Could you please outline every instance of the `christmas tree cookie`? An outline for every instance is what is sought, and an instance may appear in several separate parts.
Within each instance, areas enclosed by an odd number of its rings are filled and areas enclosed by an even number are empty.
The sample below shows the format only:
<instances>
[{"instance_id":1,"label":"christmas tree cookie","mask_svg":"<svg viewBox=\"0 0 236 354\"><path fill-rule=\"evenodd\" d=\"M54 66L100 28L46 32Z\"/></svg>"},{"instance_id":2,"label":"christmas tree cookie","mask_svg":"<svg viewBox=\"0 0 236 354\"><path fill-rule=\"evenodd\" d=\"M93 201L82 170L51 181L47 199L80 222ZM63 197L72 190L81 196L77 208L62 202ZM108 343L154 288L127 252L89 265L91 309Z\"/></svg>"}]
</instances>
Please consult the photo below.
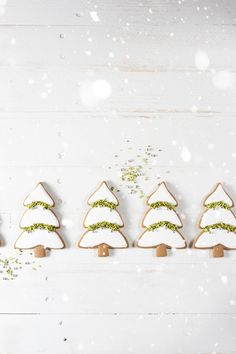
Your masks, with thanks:
<instances>
[{"instance_id":1,"label":"christmas tree cookie","mask_svg":"<svg viewBox=\"0 0 236 354\"><path fill-rule=\"evenodd\" d=\"M38 183L36 187L26 198L23 204L27 209L23 215L20 223L20 227L23 231L15 243L15 248L20 249L34 249L35 257L42 257L46 256L45 249L60 249L66 247L63 240L56 230L60 227L60 224L57 217L51 209L54 205L54 201L45 189L42 183Z\"/></svg>"},{"instance_id":2,"label":"christmas tree cookie","mask_svg":"<svg viewBox=\"0 0 236 354\"><path fill-rule=\"evenodd\" d=\"M165 183L163 181L152 195L148 197L147 202L149 209L144 216L142 226L146 229L137 240L137 247L144 248L156 248L156 256L161 257L167 256L167 248L174 248L181 249L186 248L186 242L185 240L178 230L183 226L179 217L175 210L178 204L174 197L167 188Z\"/></svg>"},{"instance_id":3,"label":"christmas tree cookie","mask_svg":"<svg viewBox=\"0 0 236 354\"><path fill-rule=\"evenodd\" d=\"M194 248L205 249L213 249L213 257L224 257L224 249L236 249L236 218L234 214L231 209L234 205L233 201L230 197L225 191L221 183L219 183L216 187L214 191L206 198L203 205L207 208L202 217L200 221L199 226L202 230L196 239L194 243Z\"/></svg>"},{"instance_id":4,"label":"christmas tree cookie","mask_svg":"<svg viewBox=\"0 0 236 354\"><path fill-rule=\"evenodd\" d=\"M98 248L98 257L104 257L109 256L109 248L128 248L128 243L125 237L120 230L124 226L123 221L119 213L116 209L119 204L118 200L108 187L106 182L102 182L98 189L92 194L88 200L88 204L90 208L87 213L84 220L84 227L88 229L83 235L78 243L78 247L85 248Z\"/></svg>"}]
</instances>

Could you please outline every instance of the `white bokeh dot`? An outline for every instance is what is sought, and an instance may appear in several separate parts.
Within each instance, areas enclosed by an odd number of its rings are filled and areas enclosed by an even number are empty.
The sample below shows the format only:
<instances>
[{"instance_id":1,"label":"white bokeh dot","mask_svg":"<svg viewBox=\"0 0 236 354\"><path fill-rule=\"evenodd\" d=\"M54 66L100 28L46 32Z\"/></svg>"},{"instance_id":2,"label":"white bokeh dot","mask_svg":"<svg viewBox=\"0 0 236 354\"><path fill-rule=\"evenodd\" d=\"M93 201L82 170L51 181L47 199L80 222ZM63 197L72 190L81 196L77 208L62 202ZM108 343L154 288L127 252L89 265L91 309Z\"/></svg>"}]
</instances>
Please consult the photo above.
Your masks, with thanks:
<instances>
[{"instance_id":1,"label":"white bokeh dot","mask_svg":"<svg viewBox=\"0 0 236 354\"><path fill-rule=\"evenodd\" d=\"M221 90L225 90L230 89L234 87L235 77L236 76L232 73L227 71L219 71L214 74L212 80L213 84L217 89Z\"/></svg>"},{"instance_id":2,"label":"white bokeh dot","mask_svg":"<svg viewBox=\"0 0 236 354\"><path fill-rule=\"evenodd\" d=\"M81 103L85 106L94 106L99 104L99 102L108 99L112 92L112 89L110 84L105 80L94 80L96 81L89 82L85 82L81 83L79 92Z\"/></svg>"},{"instance_id":3,"label":"white bokeh dot","mask_svg":"<svg viewBox=\"0 0 236 354\"><path fill-rule=\"evenodd\" d=\"M205 70L209 67L210 61L208 56L207 53L201 50L199 50L195 55L195 66L196 66L198 70L204 71Z\"/></svg>"}]
</instances>

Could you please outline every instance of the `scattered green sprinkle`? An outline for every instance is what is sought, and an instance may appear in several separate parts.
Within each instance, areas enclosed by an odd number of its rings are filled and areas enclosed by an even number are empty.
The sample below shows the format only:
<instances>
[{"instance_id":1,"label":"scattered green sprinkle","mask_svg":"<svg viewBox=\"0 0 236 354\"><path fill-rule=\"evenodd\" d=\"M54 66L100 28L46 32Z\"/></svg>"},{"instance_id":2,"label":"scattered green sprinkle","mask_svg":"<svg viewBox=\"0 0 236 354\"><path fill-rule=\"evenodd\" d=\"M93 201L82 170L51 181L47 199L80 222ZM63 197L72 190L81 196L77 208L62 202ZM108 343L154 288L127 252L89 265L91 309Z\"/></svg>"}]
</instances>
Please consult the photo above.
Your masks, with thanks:
<instances>
[{"instance_id":1,"label":"scattered green sprinkle","mask_svg":"<svg viewBox=\"0 0 236 354\"><path fill-rule=\"evenodd\" d=\"M217 202L213 202L209 204L208 204L205 206L209 209L214 209L220 207L220 208L229 209L231 208L230 205L229 205L223 201L219 201Z\"/></svg>"},{"instance_id":2,"label":"scattered green sprinkle","mask_svg":"<svg viewBox=\"0 0 236 354\"><path fill-rule=\"evenodd\" d=\"M147 158L143 158L142 160L147 166L148 162L148 159Z\"/></svg>"},{"instance_id":3,"label":"scattered green sprinkle","mask_svg":"<svg viewBox=\"0 0 236 354\"><path fill-rule=\"evenodd\" d=\"M132 141L128 139L124 141L124 146L120 148L119 152L114 155L114 164L107 167L111 170L112 168L119 169L120 180L120 184L117 188L113 189L118 193L122 190L123 187L127 189L129 194L137 196L140 198L144 198L146 196L145 189L150 178L153 178L153 171L155 174L155 179L158 180L161 178L156 168L159 155L162 150L156 146L153 146L149 144L145 146L141 146L137 148L136 145L132 147Z\"/></svg>"},{"instance_id":4,"label":"scattered green sprinkle","mask_svg":"<svg viewBox=\"0 0 236 354\"><path fill-rule=\"evenodd\" d=\"M28 233L32 232L37 229L43 229L48 231L49 232L54 232L56 229L56 227L54 226L41 223L37 223L35 224L34 224L30 226L22 228L25 231L30 232Z\"/></svg>"},{"instance_id":5,"label":"scattered green sprinkle","mask_svg":"<svg viewBox=\"0 0 236 354\"><path fill-rule=\"evenodd\" d=\"M143 168L141 165L137 165L139 166L130 166L126 168L124 168L122 172L121 179L123 181L133 182L135 183L137 182L137 178L141 175L141 172Z\"/></svg>"},{"instance_id":6,"label":"scattered green sprinkle","mask_svg":"<svg viewBox=\"0 0 236 354\"><path fill-rule=\"evenodd\" d=\"M235 232L236 228L236 227L228 224L222 223L215 223L217 224L209 225L207 226L202 229L206 232L211 232L212 229L223 229L228 231L229 232Z\"/></svg>"},{"instance_id":7,"label":"scattered green sprinkle","mask_svg":"<svg viewBox=\"0 0 236 354\"><path fill-rule=\"evenodd\" d=\"M151 204L150 203L150 208L155 209L161 207L165 207L172 210L176 207L174 205L168 202L163 202L159 201Z\"/></svg>"},{"instance_id":8,"label":"scattered green sprinkle","mask_svg":"<svg viewBox=\"0 0 236 354\"><path fill-rule=\"evenodd\" d=\"M9 258L0 258L0 281L2 280L7 281L11 280L15 280L23 270L24 267L25 269L25 265L31 265L31 264L36 261L30 262L24 262L22 263L19 258L11 256L7 257ZM38 267L36 263L34 266L36 271L39 266ZM21 256L21 252L20 251L19 256Z\"/></svg>"},{"instance_id":9,"label":"scattered green sprinkle","mask_svg":"<svg viewBox=\"0 0 236 354\"><path fill-rule=\"evenodd\" d=\"M155 223L147 227L147 230L152 231L153 231L159 228L164 226L169 229L173 231L175 231L179 228L177 226L169 222L165 221L161 221L157 223Z\"/></svg>"},{"instance_id":10,"label":"scattered green sprinkle","mask_svg":"<svg viewBox=\"0 0 236 354\"><path fill-rule=\"evenodd\" d=\"M99 200L97 201L91 204L93 205L90 205L94 208L99 207L106 207L112 210L114 210L115 209L117 205L114 203L110 202L106 200Z\"/></svg>"},{"instance_id":11,"label":"scattered green sprinkle","mask_svg":"<svg viewBox=\"0 0 236 354\"><path fill-rule=\"evenodd\" d=\"M117 224L104 221L103 222L99 222L91 225L89 225L88 230L90 231L94 231L101 228L103 229L104 228L111 229L112 231L116 231L120 229L120 226Z\"/></svg>"},{"instance_id":12,"label":"scattered green sprinkle","mask_svg":"<svg viewBox=\"0 0 236 354\"><path fill-rule=\"evenodd\" d=\"M25 206L30 209L31 209L37 206L43 206L44 209L50 209L51 207L50 205L41 201L35 201Z\"/></svg>"},{"instance_id":13,"label":"scattered green sprinkle","mask_svg":"<svg viewBox=\"0 0 236 354\"><path fill-rule=\"evenodd\" d=\"M13 274L13 270L10 268L9 267L6 271L6 273L10 276L14 275Z\"/></svg>"}]
</instances>

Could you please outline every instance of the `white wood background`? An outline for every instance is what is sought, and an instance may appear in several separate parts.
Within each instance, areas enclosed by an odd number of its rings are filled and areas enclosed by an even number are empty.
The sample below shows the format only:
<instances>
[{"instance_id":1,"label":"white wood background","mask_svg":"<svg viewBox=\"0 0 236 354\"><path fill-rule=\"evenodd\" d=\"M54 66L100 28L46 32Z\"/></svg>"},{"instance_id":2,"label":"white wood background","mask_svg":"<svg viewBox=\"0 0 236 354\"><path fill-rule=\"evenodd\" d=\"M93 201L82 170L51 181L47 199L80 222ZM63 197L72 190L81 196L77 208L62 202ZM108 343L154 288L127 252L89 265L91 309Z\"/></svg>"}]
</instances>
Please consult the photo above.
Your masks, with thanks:
<instances>
[{"instance_id":1,"label":"white wood background","mask_svg":"<svg viewBox=\"0 0 236 354\"><path fill-rule=\"evenodd\" d=\"M131 245L141 231L140 222L146 207L143 199L131 194L120 178L120 171L127 159L133 159L149 145L159 154L144 167L149 180L141 177L139 183L146 195L152 191L160 180L166 180L179 200L179 210L185 225L183 232L190 244L198 231L196 224L202 211L202 199L219 180L223 182L236 201L236 98L236 4L234 0L88 0L0 0L0 174L1 260L7 260L1 267L0 284L0 354L53 354L96 353L177 354L236 353L236 252L227 252L224 259L211 259L208 251L186 250L171 253L167 259L155 259L152 250L131 249L112 251L110 259L98 259L94 251L76 249L75 244L83 232L82 221L87 208L86 199L102 179L119 189L120 207L126 225L125 230ZM23 256L13 250L13 244L19 233L18 222L24 210L21 202L39 180L46 182L57 203L56 211L62 220L62 233L68 246L66 250L52 252L49 257L35 262L31 254L25 252ZM111 96L89 106L84 99L88 85L97 80L105 80L112 90ZM9 281L7 261L12 262L10 256L21 260L22 267L13 266L16 278ZM199 70L199 53L202 53L204 70Z\"/></svg>"}]
</instances>

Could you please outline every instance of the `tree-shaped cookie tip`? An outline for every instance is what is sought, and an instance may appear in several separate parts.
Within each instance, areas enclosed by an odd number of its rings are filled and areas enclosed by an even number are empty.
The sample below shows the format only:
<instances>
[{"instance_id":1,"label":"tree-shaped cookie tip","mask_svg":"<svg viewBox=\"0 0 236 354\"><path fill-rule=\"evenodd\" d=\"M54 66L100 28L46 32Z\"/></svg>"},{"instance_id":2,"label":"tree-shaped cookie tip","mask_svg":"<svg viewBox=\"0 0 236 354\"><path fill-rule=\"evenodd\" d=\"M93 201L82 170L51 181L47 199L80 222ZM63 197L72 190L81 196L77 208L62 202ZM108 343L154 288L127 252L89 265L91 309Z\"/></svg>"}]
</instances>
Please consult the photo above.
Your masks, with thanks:
<instances>
[{"instance_id":1,"label":"tree-shaped cookie tip","mask_svg":"<svg viewBox=\"0 0 236 354\"><path fill-rule=\"evenodd\" d=\"M20 249L34 249L35 257L44 257L46 254L45 249L60 249L65 247L64 241L56 230L61 227L58 218L51 209L54 205L54 201L45 188L42 182L39 182L34 189L25 199L23 205L28 208L23 215L20 222L20 227L23 231L15 242L15 248Z\"/></svg>"},{"instance_id":2,"label":"tree-shaped cookie tip","mask_svg":"<svg viewBox=\"0 0 236 354\"><path fill-rule=\"evenodd\" d=\"M89 197L88 202L90 208L87 213L84 220L84 226L87 230L82 236L78 243L78 247L83 248L98 248L98 256L103 257L109 256L109 248L128 248L128 242L120 229L124 226L123 221L119 213L116 209L119 203L116 197L109 188L106 182L104 180L95 192Z\"/></svg>"},{"instance_id":3,"label":"tree-shaped cookie tip","mask_svg":"<svg viewBox=\"0 0 236 354\"><path fill-rule=\"evenodd\" d=\"M176 199L168 189L165 183L163 181L154 192L147 200L147 205L149 206L149 210L145 213L142 224L145 230L137 240L137 247L144 248L156 248L156 256L161 257L167 256L167 248L172 248L181 249L186 248L186 241L178 230L183 226L179 216L175 210L178 204Z\"/></svg>"},{"instance_id":4,"label":"tree-shaped cookie tip","mask_svg":"<svg viewBox=\"0 0 236 354\"><path fill-rule=\"evenodd\" d=\"M221 183L218 183L216 187L212 193L205 199L204 204L206 208L202 216L200 221L199 226L202 230L195 240L194 244L194 248L203 249L213 249L213 257L224 257L224 250L236 249L236 218L234 214L231 209L234 205L233 201L224 189Z\"/></svg>"}]
</instances>

